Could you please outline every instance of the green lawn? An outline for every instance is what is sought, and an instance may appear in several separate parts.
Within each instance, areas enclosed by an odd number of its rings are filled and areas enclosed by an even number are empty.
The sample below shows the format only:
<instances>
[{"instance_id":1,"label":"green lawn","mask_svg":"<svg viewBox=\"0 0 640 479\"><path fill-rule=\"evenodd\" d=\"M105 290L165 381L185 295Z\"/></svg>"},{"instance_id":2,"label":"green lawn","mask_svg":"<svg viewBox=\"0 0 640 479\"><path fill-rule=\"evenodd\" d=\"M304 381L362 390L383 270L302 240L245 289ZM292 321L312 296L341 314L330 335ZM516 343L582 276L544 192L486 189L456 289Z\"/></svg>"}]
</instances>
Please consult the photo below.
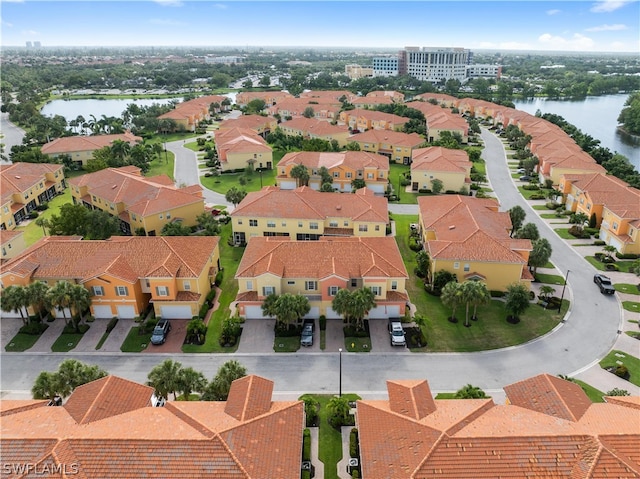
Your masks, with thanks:
<instances>
[{"instance_id":1,"label":"green lawn","mask_svg":"<svg viewBox=\"0 0 640 479\"><path fill-rule=\"evenodd\" d=\"M640 359L618 350L613 350L606 356L599 363L602 368L612 367L617 365L617 361L621 361L627 368L630 374L629 382L640 387Z\"/></svg>"},{"instance_id":2,"label":"green lawn","mask_svg":"<svg viewBox=\"0 0 640 479\"><path fill-rule=\"evenodd\" d=\"M390 163L390 182L395 192L399 195L399 199L398 203L405 204L417 204L417 198L420 196L427 196L430 194L420 193L408 193L405 191L406 187L400 185L400 175L405 172L410 172L410 166L396 163Z\"/></svg>"},{"instance_id":3,"label":"green lawn","mask_svg":"<svg viewBox=\"0 0 640 479\"><path fill-rule=\"evenodd\" d=\"M564 279L562 276L549 274L536 273L535 277L537 281L542 282L540 283L559 285L564 285Z\"/></svg>"},{"instance_id":4,"label":"green lawn","mask_svg":"<svg viewBox=\"0 0 640 479\"><path fill-rule=\"evenodd\" d=\"M328 424L329 413L327 409L327 404L334 395L304 395L299 398L309 397L318 402L320 406L319 413L319 459L324 463L324 479L338 479L337 464L342 458L342 433ZM342 394L350 401L355 401L361 398L354 394Z\"/></svg>"},{"instance_id":5,"label":"green lawn","mask_svg":"<svg viewBox=\"0 0 640 479\"><path fill-rule=\"evenodd\" d=\"M614 263L618 266L620 272L629 272L633 262L632 260L618 260ZM599 261L593 256L586 256L585 259L597 269L601 271L607 271L605 268L605 264Z\"/></svg>"},{"instance_id":6,"label":"green lawn","mask_svg":"<svg viewBox=\"0 0 640 479\"><path fill-rule=\"evenodd\" d=\"M522 186L518 186L518 189L522 195L525 199L529 200L532 195L541 193L541 190L525 190Z\"/></svg>"},{"instance_id":7,"label":"green lawn","mask_svg":"<svg viewBox=\"0 0 640 479\"><path fill-rule=\"evenodd\" d=\"M293 336L291 337L274 337L274 344L273 348L275 352L296 352L300 347L300 336Z\"/></svg>"},{"instance_id":8,"label":"green lawn","mask_svg":"<svg viewBox=\"0 0 640 479\"><path fill-rule=\"evenodd\" d=\"M544 205L534 205L531 207L535 210L546 210L551 211ZM555 215L554 216L555 218Z\"/></svg>"},{"instance_id":9,"label":"green lawn","mask_svg":"<svg viewBox=\"0 0 640 479\"><path fill-rule=\"evenodd\" d=\"M568 228L554 228L554 231L562 238L568 240L573 240L578 239L572 235L568 233Z\"/></svg>"},{"instance_id":10,"label":"green lawn","mask_svg":"<svg viewBox=\"0 0 640 479\"><path fill-rule=\"evenodd\" d=\"M37 341L41 336L42 333L33 335L29 334L21 333L17 333L9 342L5 348L5 351L10 352L22 352L27 350L31 348ZM45 331L50 325L45 324Z\"/></svg>"},{"instance_id":11,"label":"green lawn","mask_svg":"<svg viewBox=\"0 0 640 479\"><path fill-rule=\"evenodd\" d=\"M68 187L63 194L57 196L48 203L49 207L48 209L39 213L39 217L50 219L52 215L56 214L57 215L62 205L68 203L72 203L70 190ZM29 223L23 226L19 226L15 229L19 231L24 231L24 236L26 245L29 246L33 244L44 236L43 229L35 224L35 220L31 220Z\"/></svg>"},{"instance_id":12,"label":"green lawn","mask_svg":"<svg viewBox=\"0 0 640 479\"><path fill-rule=\"evenodd\" d=\"M640 312L640 302L624 301L622 303L623 307L625 310L633 312L638 313Z\"/></svg>"},{"instance_id":13,"label":"green lawn","mask_svg":"<svg viewBox=\"0 0 640 479\"><path fill-rule=\"evenodd\" d=\"M86 326L85 332L81 333L67 333L63 331L53 344L51 348L52 352L66 352L70 351L75 348L86 332L90 326L86 324L85 325L81 325L81 327Z\"/></svg>"},{"instance_id":14,"label":"green lawn","mask_svg":"<svg viewBox=\"0 0 640 479\"><path fill-rule=\"evenodd\" d=\"M637 285L633 284L619 283L614 284L614 286L617 292L618 291L623 293L636 295L640 295L640 290Z\"/></svg>"},{"instance_id":15,"label":"green lawn","mask_svg":"<svg viewBox=\"0 0 640 479\"><path fill-rule=\"evenodd\" d=\"M553 219L557 218L557 215L554 213L543 213L539 215L539 216L544 219Z\"/></svg>"},{"instance_id":16,"label":"green lawn","mask_svg":"<svg viewBox=\"0 0 640 479\"><path fill-rule=\"evenodd\" d=\"M559 323L568 309L570 303L564 299L560 314L555 310L545 310L533 303L522 316L520 323L513 325L506 322L506 313L503 302L495 300L488 305L478 308L479 320L472 322L472 326L468 328L464 326L464 309L460 308L455 314L459 319L458 323L451 323L447 319L451 314L451 310L443 306L440 299L429 294L424 290L423 281L415 276L413 272L416 266L415 257L416 253L408 247L409 224L418 222L418 217L414 215L394 215L396 226L396 239L410 277L407 283L407 289L411 302L416 306L418 314L426 318L426 323L422 328L428 342L427 347L417 351L476 351L500 348L523 343L547 333Z\"/></svg>"},{"instance_id":17,"label":"green lawn","mask_svg":"<svg viewBox=\"0 0 640 479\"><path fill-rule=\"evenodd\" d=\"M345 337L344 339L345 347L346 351L353 352L370 352L372 348L371 345L371 341L370 337Z\"/></svg>"},{"instance_id":18,"label":"green lawn","mask_svg":"<svg viewBox=\"0 0 640 479\"><path fill-rule=\"evenodd\" d=\"M139 326L133 326L130 330L127 336L123 342L120 348L122 352L140 352L144 350L148 346L151 336L152 332L142 335L139 334Z\"/></svg>"},{"instance_id":19,"label":"green lawn","mask_svg":"<svg viewBox=\"0 0 640 479\"><path fill-rule=\"evenodd\" d=\"M174 169L175 155L170 151L166 151L166 158L164 151L159 158L154 158L149 164L150 168L145 175L147 177L157 176L162 174L169 176L173 181L174 177Z\"/></svg>"},{"instance_id":20,"label":"green lawn","mask_svg":"<svg viewBox=\"0 0 640 479\"><path fill-rule=\"evenodd\" d=\"M212 314L208 324L208 328L204 345L185 344L182 348L183 352L188 353L200 352L204 353L217 352L233 352L237 349L237 345L227 348L220 346L218 341L222 328L223 321L230 317L229 305L234 301L238 291L237 282L234 277L245 248L231 246L226 242L231 236L231 222L222 227L219 245L220 251L220 260L223 271L223 279L220 285L221 295L217 298L220 304L218 309Z\"/></svg>"}]
</instances>

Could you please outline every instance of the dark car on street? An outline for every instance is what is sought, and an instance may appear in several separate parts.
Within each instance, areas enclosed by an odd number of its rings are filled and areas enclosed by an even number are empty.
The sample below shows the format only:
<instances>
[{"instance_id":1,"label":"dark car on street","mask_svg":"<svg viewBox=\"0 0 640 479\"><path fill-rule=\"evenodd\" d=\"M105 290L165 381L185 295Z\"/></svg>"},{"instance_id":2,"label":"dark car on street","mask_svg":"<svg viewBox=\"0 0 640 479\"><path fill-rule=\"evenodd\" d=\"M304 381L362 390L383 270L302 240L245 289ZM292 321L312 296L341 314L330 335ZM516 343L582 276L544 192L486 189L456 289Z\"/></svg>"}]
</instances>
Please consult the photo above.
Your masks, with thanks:
<instances>
[{"instance_id":1,"label":"dark car on street","mask_svg":"<svg viewBox=\"0 0 640 479\"><path fill-rule=\"evenodd\" d=\"M598 286L602 294L614 294L615 290L609 277L601 274L595 274L593 280Z\"/></svg>"}]
</instances>

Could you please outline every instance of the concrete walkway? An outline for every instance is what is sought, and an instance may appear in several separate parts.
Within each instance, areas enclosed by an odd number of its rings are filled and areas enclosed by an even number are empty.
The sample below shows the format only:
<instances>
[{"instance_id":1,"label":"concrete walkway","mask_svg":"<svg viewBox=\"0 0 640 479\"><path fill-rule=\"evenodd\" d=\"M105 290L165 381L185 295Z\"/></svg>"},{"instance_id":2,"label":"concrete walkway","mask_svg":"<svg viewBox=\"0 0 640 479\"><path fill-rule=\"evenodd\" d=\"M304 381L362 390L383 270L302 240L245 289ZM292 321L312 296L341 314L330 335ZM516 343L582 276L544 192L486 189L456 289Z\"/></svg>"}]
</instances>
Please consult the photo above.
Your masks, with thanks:
<instances>
[{"instance_id":1,"label":"concrete walkway","mask_svg":"<svg viewBox=\"0 0 640 479\"><path fill-rule=\"evenodd\" d=\"M311 447L311 462L313 466L315 471L314 478L320 479L324 478L324 463L320 461L319 456L319 427L310 427Z\"/></svg>"}]
</instances>

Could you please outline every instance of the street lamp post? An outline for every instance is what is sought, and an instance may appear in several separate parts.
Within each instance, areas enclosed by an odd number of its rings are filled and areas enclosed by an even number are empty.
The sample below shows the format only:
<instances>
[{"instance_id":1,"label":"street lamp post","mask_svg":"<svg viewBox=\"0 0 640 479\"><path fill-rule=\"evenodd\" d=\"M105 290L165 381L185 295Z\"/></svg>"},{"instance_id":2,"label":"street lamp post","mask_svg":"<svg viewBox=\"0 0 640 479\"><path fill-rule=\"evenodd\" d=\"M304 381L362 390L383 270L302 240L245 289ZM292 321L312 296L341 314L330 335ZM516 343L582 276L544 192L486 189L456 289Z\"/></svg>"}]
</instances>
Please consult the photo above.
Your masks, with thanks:
<instances>
[{"instance_id":1,"label":"street lamp post","mask_svg":"<svg viewBox=\"0 0 640 479\"><path fill-rule=\"evenodd\" d=\"M339 348L339 397L343 396L342 395L342 348Z\"/></svg>"},{"instance_id":2,"label":"street lamp post","mask_svg":"<svg viewBox=\"0 0 640 479\"><path fill-rule=\"evenodd\" d=\"M570 271L571 270L567 270L566 276L564 282L560 300L560 303L558 308L558 312L560 312L561 311L562 303L565 291L566 286L568 279Z\"/></svg>"}]
</instances>

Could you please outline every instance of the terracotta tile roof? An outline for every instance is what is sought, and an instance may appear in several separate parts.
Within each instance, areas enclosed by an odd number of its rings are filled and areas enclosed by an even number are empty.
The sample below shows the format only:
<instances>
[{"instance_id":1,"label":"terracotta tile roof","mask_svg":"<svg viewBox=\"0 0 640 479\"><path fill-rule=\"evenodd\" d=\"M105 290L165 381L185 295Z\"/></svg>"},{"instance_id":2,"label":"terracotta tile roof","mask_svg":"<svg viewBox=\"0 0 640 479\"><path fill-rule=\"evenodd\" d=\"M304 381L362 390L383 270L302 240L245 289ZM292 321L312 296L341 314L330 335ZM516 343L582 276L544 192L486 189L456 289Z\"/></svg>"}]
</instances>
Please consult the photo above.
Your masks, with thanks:
<instances>
[{"instance_id":1,"label":"terracotta tile roof","mask_svg":"<svg viewBox=\"0 0 640 479\"><path fill-rule=\"evenodd\" d=\"M111 146L113 142L118 140L133 144L143 142L142 138L127 132L122 134L79 136L62 137L54 140L43 145L41 149L42 153L47 155L68 153L97 150L107 146Z\"/></svg>"},{"instance_id":2,"label":"terracotta tile roof","mask_svg":"<svg viewBox=\"0 0 640 479\"><path fill-rule=\"evenodd\" d=\"M301 93L299 98L318 98L335 100L339 101L343 96L350 100L357 97L356 95L349 91L345 90L309 90Z\"/></svg>"},{"instance_id":3,"label":"terracotta tile roof","mask_svg":"<svg viewBox=\"0 0 640 479\"><path fill-rule=\"evenodd\" d=\"M403 101L405 96L403 93L397 91L389 90L378 90L369 92L364 96L369 97L389 97L396 100Z\"/></svg>"},{"instance_id":4,"label":"terracotta tile roof","mask_svg":"<svg viewBox=\"0 0 640 479\"><path fill-rule=\"evenodd\" d=\"M428 147L414 150L412 154L411 172L424 170L438 172L438 171L447 172L457 172L466 174L470 171L472 164L469 160L467 152L463 150L458 150L439 147Z\"/></svg>"},{"instance_id":5,"label":"terracotta tile roof","mask_svg":"<svg viewBox=\"0 0 640 479\"><path fill-rule=\"evenodd\" d=\"M237 271L236 278L245 277L255 277L266 273L270 273L280 277L311 278L321 279L333 275L348 279L353 278L378 277L397 278L408 277L406 270L394 238L390 237L323 237L316 241L292 241L285 238L263 237L254 237L248 244ZM289 259L306 257L305 261L293 262Z\"/></svg>"},{"instance_id":6,"label":"terracotta tile roof","mask_svg":"<svg viewBox=\"0 0 640 479\"><path fill-rule=\"evenodd\" d=\"M518 263L525 264L526 260L522 256L515 252L510 248L509 241L500 241L480 230L461 240L431 240L427 242L427 249L433 259L448 259L464 261L499 262L506 263Z\"/></svg>"},{"instance_id":7,"label":"terracotta tile roof","mask_svg":"<svg viewBox=\"0 0 640 479\"><path fill-rule=\"evenodd\" d=\"M76 422L66 407L13 408L18 412L1 418L1 443L3 463L57 465L73 466L64 477L125 479L174 477L188 479L209 477L218 479L247 478L261 479L270 478L299 479L301 467L302 433L304 426L304 409L301 401L271 402L272 382L256 376L250 376L232 384L232 402L238 400L243 419L239 420L225 413L226 402L168 402L164 407L136 404L136 399L127 412L121 412L132 395L126 392L126 387L119 388L113 401L104 402L106 390L97 389L93 400L87 396L80 403L92 403L95 409L101 401L105 412L94 420ZM76 394L86 396L92 388L87 386L74 390L67 403L71 402ZM32 470L30 475L6 475L2 477L33 477ZM148 392L148 386L132 385Z\"/></svg>"},{"instance_id":8,"label":"terracotta tile roof","mask_svg":"<svg viewBox=\"0 0 640 479\"><path fill-rule=\"evenodd\" d=\"M354 98L351 102L354 106L358 107L367 106L388 105L393 104L394 100L390 97L384 96L368 96L364 97L360 97Z\"/></svg>"},{"instance_id":9,"label":"terracotta tile roof","mask_svg":"<svg viewBox=\"0 0 640 479\"><path fill-rule=\"evenodd\" d=\"M587 395L578 384L547 374L542 374L508 386L504 389L511 404L542 412L549 415L571 421L579 420L590 406L591 402Z\"/></svg>"},{"instance_id":10,"label":"terracotta tile roof","mask_svg":"<svg viewBox=\"0 0 640 479\"><path fill-rule=\"evenodd\" d=\"M382 143L411 148L416 148L426 142L419 134L415 133L408 134L406 133L389 130L378 130L372 129L361 133L356 134L350 137L350 141L355 141L361 143Z\"/></svg>"},{"instance_id":11,"label":"terracotta tile roof","mask_svg":"<svg viewBox=\"0 0 640 479\"><path fill-rule=\"evenodd\" d=\"M375 110L371 110L361 109L355 108L357 109L345 111L345 114L350 118L356 118L360 117L366 119L370 121L385 121L391 123L391 124L402 125L408 121L408 118L403 117L393 114L383 112ZM370 103L370 100L365 102Z\"/></svg>"},{"instance_id":12,"label":"terracotta tile roof","mask_svg":"<svg viewBox=\"0 0 640 479\"><path fill-rule=\"evenodd\" d=\"M397 380L395 381L387 380L387 388L389 396L389 402L391 410L402 415L419 420L428 415L436 410L436 405L431 394L430 389L426 380L403 381Z\"/></svg>"},{"instance_id":13,"label":"terracotta tile roof","mask_svg":"<svg viewBox=\"0 0 640 479\"><path fill-rule=\"evenodd\" d=\"M278 102L282 101L288 98L295 98L291 94L285 91L269 91L267 92L241 92L237 94L236 99L236 103L239 105L243 105L248 103L252 100L257 99L261 99L265 101L272 99Z\"/></svg>"},{"instance_id":14,"label":"terracotta tile roof","mask_svg":"<svg viewBox=\"0 0 640 479\"><path fill-rule=\"evenodd\" d=\"M177 104L174 109L157 117L160 119L168 118L178 120L187 119L191 117L201 118L208 116L209 112L209 108L212 103L217 103L221 104L227 97L218 95L209 95L182 102Z\"/></svg>"},{"instance_id":15,"label":"terracotta tile roof","mask_svg":"<svg viewBox=\"0 0 640 479\"><path fill-rule=\"evenodd\" d=\"M85 424L114 416L150 405L152 396L154 391L151 387L138 384L134 382L114 376L108 376L78 387L74 391L72 395L63 406L78 424Z\"/></svg>"},{"instance_id":16,"label":"terracotta tile roof","mask_svg":"<svg viewBox=\"0 0 640 479\"><path fill-rule=\"evenodd\" d=\"M102 274L111 274L133 283L139 279L151 276L162 264L173 264L173 267L166 270L172 277L198 277L204 268L208 267L209 259L219 241L219 237L113 237L109 240L82 240L75 238L67 238L63 240L50 240L46 238L37 243L17 257L5 262L2 274L32 275L32 279L75 279L85 281Z\"/></svg>"},{"instance_id":17,"label":"terracotta tile roof","mask_svg":"<svg viewBox=\"0 0 640 479\"><path fill-rule=\"evenodd\" d=\"M248 128L231 128L229 129L218 130L215 134L216 147L221 161L227 161L227 155L232 154L258 152L270 152L273 150L268 145L264 139L253 130Z\"/></svg>"},{"instance_id":18,"label":"terracotta tile roof","mask_svg":"<svg viewBox=\"0 0 640 479\"><path fill-rule=\"evenodd\" d=\"M64 177L64 169L63 165L43 163L31 163L19 162L17 163L0 165L0 193L3 203L10 200L13 194L20 194L41 182L45 180L46 173L53 173L57 172L61 181Z\"/></svg>"},{"instance_id":19,"label":"terracotta tile roof","mask_svg":"<svg viewBox=\"0 0 640 479\"><path fill-rule=\"evenodd\" d=\"M0 244L4 245L5 244L24 234L24 230L0 230Z\"/></svg>"},{"instance_id":20,"label":"terracotta tile roof","mask_svg":"<svg viewBox=\"0 0 640 479\"><path fill-rule=\"evenodd\" d=\"M237 128L244 129L252 129L254 130L268 127L272 124L277 124L277 120L273 117L269 116L255 115L243 115L237 118L225 120L219 124L219 130Z\"/></svg>"},{"instance_id":21,"label":"terracotta tile roof","mask_svg":"<svg viewBox=\"0 0 640 479\"><path fill-rule=\"evenodd\" d=\"M347 151L343 152L334 152L330 153L326 152L296 152L288 153L282 158L278 164L279 167L291 165L302 164L306 166L310 169L318 169L324 165L327 169L337 168L343 165L356 170L367 168L375 168L386 171L389 171L389 159L382 155L361 151Z\"/></svg>"},{"instance_id":22,"label":"terracotta tile roof","mask_svg":"<svg viewBox=\"0 0 640 479\"><path fill-rule=\"evenodd\" d=\"M372 191L364 188L346 196L342 193L332 193L320 192L307 187L301 187L294 190L281 190L275 187L266 187L259 191L249 193L230 215L234 217L250 217L312 219L325 221L325 219L338 217L351 219L357 221L376 221L384 224L388 223L388 203L386 198L365 193Z\"/></svg>"},{"instance_id":23,"label":"terracotta tile roof","mask_svg":"<svg viewBox=\"0 0 640 479\"><path fill-rule=\"evenodd\" d=\"M46 406L49 401L47 400L17 400L3 399L0 403L0 417L25 411L31 409Z\"/></svg>"},{"instance_id":24,"label":"terracotta tile roof","mask_svg":"<svg viewBox=\"0 0 640 479\"><path fill-rule=\"evenodd\" d=\"M608 404L615 404L632 408L640 409L640 396L608 396L604 398Z\"/></svg>"},{"instance_id":25,"label":"terracotta tile roof","mask_svg":"<svg viewBox=\"0 0 640 479\"><path fill-rule=\"evenodd\" d=\"M161 213L180 207L196 203L204 203L204 199L199 191L188 190L176 188L171 180L168 184L163 177L153 177L149 178L140 176L138 172L134 172L130 169L118 168L109 168L68 180L70 185L80 187L88 186L88 194L96 196L111 203L123 203L128 211L143 216Z\"/></svg>"},{"instance_id":26,"label":"terracotta tile roof","mask_svg":"<svg viewBox=\"0 0 640 479\"><path fill-rule=\"evenodd\" d=\"M273 382L266 379L255 376L246 376L233 382L230 390L225 409L225 413L241 421L249 420L266 413L270 410L273 387Z\"/></svg>"},{"instance_id":27,"label":"terracotta tile roof","mask_svg":"<svg viewBox=\"0 0 640 479\"><path fill-rule=\"evenodd\" d=\"M300 134L307 135L314 137L322 137L341 134L349 133L348 127L344 125L333 125L329 122L312 118L298 117L279 124L280 129L289 129L300 132Z\"/></svg>"}]
</instances>

